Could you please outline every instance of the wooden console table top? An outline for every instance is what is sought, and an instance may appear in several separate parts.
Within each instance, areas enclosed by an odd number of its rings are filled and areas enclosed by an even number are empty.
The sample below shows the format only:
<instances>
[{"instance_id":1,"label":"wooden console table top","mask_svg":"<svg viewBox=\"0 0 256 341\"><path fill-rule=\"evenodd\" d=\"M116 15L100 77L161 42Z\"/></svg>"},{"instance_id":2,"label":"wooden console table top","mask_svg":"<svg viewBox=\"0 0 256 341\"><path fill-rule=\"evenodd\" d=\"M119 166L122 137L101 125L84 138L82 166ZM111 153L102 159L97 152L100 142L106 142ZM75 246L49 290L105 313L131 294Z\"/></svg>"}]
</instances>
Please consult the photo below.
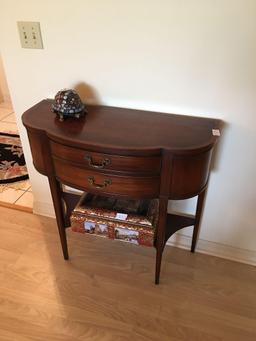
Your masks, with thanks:
<instances>
[{"instance_id":1,"label":"wooden console table top","mask_svg":"<svg viewBox=\"0 0 256 341\"><path fill-rule=\"evenodd\" d=\"M78 119L68 119L63 122L59 121L51 111L52 100L43 100L23 114L23 122L27 128L38 130L42 129L55 139L76 146L88 147L91 149L117 150L124 152L144 153L147 151L157 151L160 149L165 149L177 153L192 153L207 149L215 144L217 137L212 135L212 129L219 129L220 120L216 119L171 114L104 106L87 106L88 112L84 118Z\"/></svg>"}]
</instances>

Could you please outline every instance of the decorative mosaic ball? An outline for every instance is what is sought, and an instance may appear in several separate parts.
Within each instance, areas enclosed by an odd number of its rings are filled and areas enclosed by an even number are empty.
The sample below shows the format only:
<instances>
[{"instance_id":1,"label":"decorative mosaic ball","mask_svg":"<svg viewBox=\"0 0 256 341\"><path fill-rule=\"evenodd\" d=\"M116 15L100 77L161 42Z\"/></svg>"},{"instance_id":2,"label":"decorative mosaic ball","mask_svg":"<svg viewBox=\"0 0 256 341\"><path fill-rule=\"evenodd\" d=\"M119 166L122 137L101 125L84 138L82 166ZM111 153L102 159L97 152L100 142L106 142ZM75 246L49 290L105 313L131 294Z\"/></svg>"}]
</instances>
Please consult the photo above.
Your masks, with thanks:
<instances>
[{"instance_id":1,"label":"decorative mosaic ball","mask_svg":"<svg viewBox=\"0 0 256 341\"><path fill-rule=\"evenodd\" d=\"M68 117L73 117L78 118L84 115L85 111L85 107L76 91L72 89L65 89L58 91L58 92L55 97L54 102L52 106L52 110L59 115L61 121Z\"/></svg>"}]
</instances>

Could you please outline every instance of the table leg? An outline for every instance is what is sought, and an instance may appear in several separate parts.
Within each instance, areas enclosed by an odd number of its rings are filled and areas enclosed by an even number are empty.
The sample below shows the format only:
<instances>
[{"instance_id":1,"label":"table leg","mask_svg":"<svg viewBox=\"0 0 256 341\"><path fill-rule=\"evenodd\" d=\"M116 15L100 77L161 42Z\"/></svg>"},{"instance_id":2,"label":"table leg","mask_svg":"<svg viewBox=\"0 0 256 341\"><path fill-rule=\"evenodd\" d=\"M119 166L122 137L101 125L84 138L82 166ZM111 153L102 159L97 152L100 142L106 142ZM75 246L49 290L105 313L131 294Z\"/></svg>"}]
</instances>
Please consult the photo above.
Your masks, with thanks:
<instances>
[{"instance_id":1,"label":"table leg","mask_svg":"<svg viewBox=\"0 0 256 341\"><path fill-rule=\"evenodd\" d=\"M168 198L160 198L159 201L159 219L157 228L156 243L156 258L155 279L155 284L159 284L160 273L161 267L162 254L164 249L165 241L165 235L167 216L167 212Z\"/></svg>"},{"instance_id":2,"label":"table leg","mask_svg":"<svg viewBox=\"0 0 256 341\"><path fill-rule=\"evenodd\" d=\"M194 228L193 233L192 239L191 252L195 252L196 245L198 237L198 235L200 224L202 213L205 198L206 190L205 188L198 196L196 211Z\"/></svg>"},{"instance_id":3,"label":"table leg","mask_svg":"<svg viewBox=\"0 0 256 341\"><path fill-rule=\"evenodd\" d=\"M66 234L65 227L65 222L63 210L63 205L61 200L62 196L62 193L60 185L58 181L54 177L48 177L52 197L55 211L58 229L61 242L62 249L64 258L66 260L69 258L68 251Z\"/></svg>"}]
</instances>

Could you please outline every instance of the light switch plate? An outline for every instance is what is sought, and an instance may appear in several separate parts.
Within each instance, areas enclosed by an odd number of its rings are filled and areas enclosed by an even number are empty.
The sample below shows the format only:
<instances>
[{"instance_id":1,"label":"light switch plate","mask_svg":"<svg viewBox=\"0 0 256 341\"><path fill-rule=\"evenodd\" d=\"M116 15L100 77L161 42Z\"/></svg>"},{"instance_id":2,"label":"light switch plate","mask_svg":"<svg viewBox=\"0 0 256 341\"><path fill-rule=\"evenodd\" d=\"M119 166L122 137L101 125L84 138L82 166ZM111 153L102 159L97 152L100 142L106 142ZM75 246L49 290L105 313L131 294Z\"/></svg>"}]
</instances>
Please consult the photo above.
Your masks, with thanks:
<instances>
[{"instance_id":1,"label":"light switch plate","mask_svg":"<svg viewBox=\"0 0 256 341\"><path fill-rule=\"evenodd\" d=\"M18 26L19 34L20 34L21 46L24 48L39 49L43 49L42 37L41 36L40 23L38 22L18 21L20 22L17 22Z\"/></svg>"}]
</instances>

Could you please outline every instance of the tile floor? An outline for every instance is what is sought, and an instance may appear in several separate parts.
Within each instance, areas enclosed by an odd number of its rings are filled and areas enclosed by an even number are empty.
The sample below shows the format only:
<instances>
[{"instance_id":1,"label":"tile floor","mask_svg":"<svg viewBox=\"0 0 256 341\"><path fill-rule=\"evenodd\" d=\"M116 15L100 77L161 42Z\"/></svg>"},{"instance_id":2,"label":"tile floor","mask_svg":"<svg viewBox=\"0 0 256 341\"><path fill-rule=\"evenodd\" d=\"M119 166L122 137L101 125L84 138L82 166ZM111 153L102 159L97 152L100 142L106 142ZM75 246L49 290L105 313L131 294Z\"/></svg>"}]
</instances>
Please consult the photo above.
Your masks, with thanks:
<instances>
[{"instance_id":1,"label":"tile floor","mask_svg":"<svg viewBox=\"0 0 256 341\"><path fill-rule=\"evenodd\" d=\"M14 208L33 212L32 211L33 205L33 194L32 194L29 180L24 180L26 181L22 181L8 184L0 185L0 206L6 206ZM18 132L17 126L16 124L15 115L11 106L9 103L0 103L0 132L11 133L17 134Z\"/></svg>"}]
</instances>

